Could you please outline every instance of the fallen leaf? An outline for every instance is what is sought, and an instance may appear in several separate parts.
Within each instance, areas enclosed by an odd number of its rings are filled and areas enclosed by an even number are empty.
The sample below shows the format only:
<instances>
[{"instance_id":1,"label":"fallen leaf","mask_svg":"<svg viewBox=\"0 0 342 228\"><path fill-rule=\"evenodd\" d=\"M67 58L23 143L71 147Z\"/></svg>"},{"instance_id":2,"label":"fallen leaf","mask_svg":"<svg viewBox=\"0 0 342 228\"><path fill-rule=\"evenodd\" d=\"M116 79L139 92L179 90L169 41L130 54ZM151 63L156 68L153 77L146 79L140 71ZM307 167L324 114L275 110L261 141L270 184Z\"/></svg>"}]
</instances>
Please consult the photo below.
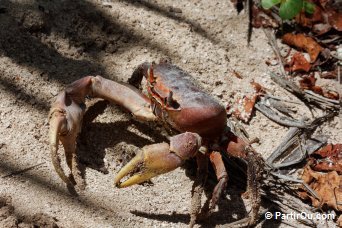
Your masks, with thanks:
<instances>
[{"instance_id":1,"label":"fallen leaf","mask_svg":"<svg viewBox=\"0 0 342 228\"><path fill-rule=\"evenodd\" d=\"M324 21L322 15L322 9L318 6L316 5L315 9L313 14L309 14L302 10L300 14L299 14L295 17L295 21L299 24L305 27L312 28L313 25Z\"/></svg>"},{"instance_id":2,"label":"fallen leaf","mask_svg":"<svg viewBox=\"0 0 342 228\"><path fill-rule=\"evenodd\" d=\"M298 194L302 199L307 200L311 200L313 206L317 208L322 208L325 206L340 211L342 210L342 206L337 203L342 201L342 189L339 184L342 183L342 176L338 175L336 171L329 172L326 174L322 174L318 172L313 171L309 166L306 166L302 175L303 182L308 185L317 193L318 199L310 194L307 193L304 187L300 187Z\"/></svg>"},{"instance_id":3,"label":"fallen leaf","mask_svg":"<svg viewBox=\"0 0 342 228\"><path fill-rule=\"evenodd\" d=\"M340 227L342 227L342 215L340 215L337 221L337 225Z\"/></svg>"},{"instance_id":4,"label":"fallen leaf","mask_svg":"<svg viewBox=\"0 0 342 228\"><path fill-rule=\"evenodd\" d=\"M326 11L326 16L327 14L328 21L331 26L338 31L342 31L342 13L337 12L334 10L330 9Z\"/></svg>"},{"instance_id":5,"label":"fallen leaf","mask_svg":"<svg viewBox=\"0 0 342 228\"><path fill-rule=\"evenodd\" d=\"M337 91L332 91L331 90L323 92L323 96L328 98L331 99L335 100L339 100L339 93L335 92Z\"/></svg>"},{"instance_id":6,"label":"fallen leaf","mask_svg":"<svg viewBox=\"0 0 342 228\"><path fill-rule=\"evenodd\" d=\"M250 83L254 89L258 94L264 94L266 91L266 89L258 83L253 80L253 81L250 82Z\"/></svg>"},{"instance_id":7,"label":"fallen leaf","mask_svg":"<svg viewBox=\"0 0 342 228\"><path fill-rule=\"evenodd\" d=\"M259 94L258 94L256 95L255 95L251 98L245 96L241 99L238 99L232 107L227 107L228 114L235 116L238 119L243 121L247 123L250 119L252 115L254 108L254 106L259 96Z\"/></svg>"},{"instance_id":8,"label":"fallen leaf","mask_svg":"<svg viewBox=\"0 0 342 228\"><path fill-rule=\"evenodd\" d=\"M309 72L311 68L311 66L309 62L306 59L302 53L296 52L292 57L290 63L291 69L290 67L291 72L298 72L302 71Z\"/></svg>"},{"instance_id":9,"label":"fallen leaf","mask_svg":"<svg viewBox=\"0 0 342 228\"><path fill-rule=\"evenodd\" d=\"M316 79L313 74L308 75L310 76L304 76L299 82L300 86L302 89L306 89L311 90L311 88L315 86L316 80Z\"/></svg>"},{"instance_id":10,"label":"fallen leaf","mask_svg":"<svg viewBox=\"0 0 342 228\"><path fill-rule=\"evenodd\" d=\"M310 166L313 170L318 171L335 171L339 173L340 174L342 174L342 144L329 144L324 147L318 150L311 154L309 158L310 162Z\"/></svg>"},{"instance_id":11,"label":"fallen leaf","mask_svg":"<svg viewBox=\"0 0 342 228\"><path fill-rule=\"evenodd\" d=\"M337 68L332 71L326 72L322 72L320 76L321 78L328 79L333 79L337 78L337 72L338 74L337 69Z\"/></svg>"},{"instance_id":12,"label":"fallen leaf","mask_svg":"<svg viewBox=\"0 0 342 228\"><path fill-rule=\"evenodd\" d=\"M315 62L319 54L322 50L323 49L315 40L310 37L306 36L302 34L296 34L286 33L282 38L283 42L289 45L297 47L297 48L305 50L310 56L310 61L311 63Z\"/></svg>"}]
</instances>

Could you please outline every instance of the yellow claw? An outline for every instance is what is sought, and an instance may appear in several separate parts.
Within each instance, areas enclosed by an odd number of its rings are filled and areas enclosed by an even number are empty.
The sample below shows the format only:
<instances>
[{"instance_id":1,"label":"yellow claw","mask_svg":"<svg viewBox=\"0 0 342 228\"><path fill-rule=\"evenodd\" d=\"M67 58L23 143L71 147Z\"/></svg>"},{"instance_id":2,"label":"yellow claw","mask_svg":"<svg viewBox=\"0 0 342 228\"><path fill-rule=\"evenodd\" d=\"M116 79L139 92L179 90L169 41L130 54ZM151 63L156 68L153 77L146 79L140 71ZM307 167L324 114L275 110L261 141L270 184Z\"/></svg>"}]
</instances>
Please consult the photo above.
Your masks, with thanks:
<instances>
[{"instance_id":1,"label":"yellow claw","mask_svg":"<svg viewBox=\"0 0 342 228\"><path fill-rule=\"evenodd\" d=\"M175 136L170 139L170 145L166 143L153 144L143 147L133 159L121 169L115 178L114 182L117 187L121 188L144 182L158 175L169 172L181 166L186 159L195 156L201 144L201 140L200 136L194 133L184 133L179 135ZM128 175L134 175L125 181L120 184L120 180Z\"/></svg>"},{"instance_id":2,"label":"yellow claw","mask_svg":"<svg viewBox=\"0 0 342 228\"><path fill-rule=\"evenodd\" d=\"M117 187L121 188L126 187L144 182L158 175L169 172L179 167L183 163L182 159L175 154L170 152L168 143L161 143L157 144L150 145L143 147L133 159L120 170L115 179L115 183ZM127 180L120 184L120 180L127 175L134 172L135 174Z\"/></svg>"}]
</instances>

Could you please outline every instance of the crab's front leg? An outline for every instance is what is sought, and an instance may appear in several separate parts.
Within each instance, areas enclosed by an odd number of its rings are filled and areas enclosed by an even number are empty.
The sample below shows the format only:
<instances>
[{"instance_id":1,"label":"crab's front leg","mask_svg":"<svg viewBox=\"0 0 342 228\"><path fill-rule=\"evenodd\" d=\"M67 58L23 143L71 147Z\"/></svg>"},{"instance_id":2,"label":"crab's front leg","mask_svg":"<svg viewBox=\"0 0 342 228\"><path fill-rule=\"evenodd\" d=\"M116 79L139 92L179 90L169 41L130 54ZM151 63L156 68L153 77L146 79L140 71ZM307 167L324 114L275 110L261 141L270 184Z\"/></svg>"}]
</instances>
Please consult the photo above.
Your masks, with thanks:
<instances>
[{"instance_id":1,"label":"crab's front leg","mask_svg":"<svg viewBox=\"0 0 342 228\"><path fill-rule=\"evenodd\" d=\"M85 97L88 96L102 98L116 104L120 105L134 115L138 119L146 121L151 121L156 120L156 116L151 111L149 99L133 87L119 83L97 76L87 76L69 85L63 92L58 95L50 110L49 115L50 130L49 134L50 140L50 148L52 156L52 161L56 171L61 178L68 186L72 186L78 183L82 188L83 184L83 179L80 175L80 172L77 165L76 148L76 140L81 130L82 121L85 110ZM61 141L65 150L67 164L71 171L71 178L67 177L62 169L58 155L58 147L59 141Z\"/></svg>"},{"instance_id":2,"label":"crab's front leg","mask_svg":"<svg viewBox=\"0 0 342 228\"><path fill-rule=\"evenodd\" d=\"M195 133L186 132L170 138L170 144L167 143L163 143L148 145L142 148L134 158L119 171L114 181L116 186L120 188L126 187L144 182L158 175L169 172L181 166L188 159L195 156L201 146L201 137ZM126 181L122 182L120 181L126 176L131 176Z\"/></svg>"}]
</instances>

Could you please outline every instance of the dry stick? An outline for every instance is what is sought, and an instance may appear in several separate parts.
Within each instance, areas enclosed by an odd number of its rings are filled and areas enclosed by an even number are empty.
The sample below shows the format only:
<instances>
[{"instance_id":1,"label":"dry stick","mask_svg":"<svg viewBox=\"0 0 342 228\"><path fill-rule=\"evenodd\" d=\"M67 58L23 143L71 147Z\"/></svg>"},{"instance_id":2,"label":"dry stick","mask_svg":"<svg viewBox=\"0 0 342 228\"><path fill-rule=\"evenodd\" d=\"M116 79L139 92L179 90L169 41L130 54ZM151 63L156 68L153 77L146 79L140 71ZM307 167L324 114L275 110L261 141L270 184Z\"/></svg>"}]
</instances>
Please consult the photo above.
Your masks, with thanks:
<instances>
[{"instance_id":1,"label":"dry stick","mask_svg":"<svg viewBox=\"0 0 342 228\"><path fill-rule=\"evenodd\" d=\"M291 127L306 128L310 126L302 121L299 121L289 117L282 115L282 116L267 106L265 105L263 101L262 101L255 104L255 108L263 114L268 118L273 121L281 125Z\"/></svg>"},{"instance_id":2,"label":"dry stick","mask_svg":"<svg viewBox=\"0 0 342 228\"><path fill-rule=\"evenodd\" d=\"M293 82L286 79L285 76L281 75L276 75L275 73L271 72L270 73L271 79L283 88L292 93L296 96L303 101L317 105L319 108L336 110L340 109L340 104L338 100L335 100L324 97L313 92L308 90L303 91Z\"/></svg>"},{"instance_id":3,"label":"dry stick","mask_svg":"<svg viewBox=\"0 0 342 228\"><path fill-rule=\"evenodd\" d=\"M284 67L285 63L284 60L281 55L280 52L275 36L271 29L268 29L264 28L263 30L268 39L271 46L278 59L280 63L279 64L280 68L280 72L282 75L286 75L285 69Z\"/></svg>"},{"instance_id":4,"label":"dry stick","mask_svg":"<svg viewBox=\"0 0 342 228\"><path fill-rule=\"evenodd\" d=\"M303 104L302 103L295 101L285 99L277 97L272 95L266 94L265 96L266 98L270 98L276 100L289 103L297 104L301 105L299 104Z\"/></svg>"},{"instance_id":5,"label":"dry stick","mask_svg":"<svg viewBox=\"0 0 342 228\"><path fill-rule=\"evenodd\" d=\"M19 171L14 171L9 174L2 176L2 178L10 177L11 176L18 175L22 173L26 172L40 166L44 164L46 162L42 162L42 163L37 164L24 169L18 170Z\"/></svg>"},{"instance_id":6,"label":"dry stick","mask_svg":"<svg viewBox=\"0 0 342 228\"><path fill-rule=\"evenodd\" d=\"M317 199L320 200L319 196L317 194L310 186L303 182L303 180L296 179L292 177L285 175L280 174L273 172L271 172L271 174L277 177L285 180L290 181L301 184L303 184L303 185L310 193L311 194Z\"/></svg>"}]
</instances>

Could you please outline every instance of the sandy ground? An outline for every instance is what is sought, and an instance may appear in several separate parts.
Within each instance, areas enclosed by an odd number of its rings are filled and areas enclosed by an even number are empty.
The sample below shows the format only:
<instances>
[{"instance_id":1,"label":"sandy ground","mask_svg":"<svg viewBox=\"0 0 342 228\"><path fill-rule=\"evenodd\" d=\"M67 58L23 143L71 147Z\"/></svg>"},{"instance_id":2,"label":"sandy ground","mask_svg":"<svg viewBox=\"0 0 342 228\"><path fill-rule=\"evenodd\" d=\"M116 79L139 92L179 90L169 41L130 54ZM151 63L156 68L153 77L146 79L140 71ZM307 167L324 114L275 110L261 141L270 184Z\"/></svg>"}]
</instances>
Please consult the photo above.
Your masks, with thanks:
<instances>
[{"instance_id":1,"label":"sandy ground","mask_svg":"<svg viewBox=\"0 0 342 228\"><path fill-rule=\"evenodd\" d=\"M250 47L246 42L247 19L245 14L238 15L229 1L203 1L199 0L179 1L132 1L128 0L86 1L63 0L59 1L14 1L0 0L0 177L0 196L5 197L0 207L0 228L36 220L31 217L40 213L50 226L73 227L186 227L190 220L189 213L192 180L185 175L184 169L178 169L170 173L153 179L153 185L135 186L125 189L114 188L113 179L125 160L133 153L128 150L133 146L140 147L165 140L154 127L132 120L130 115L113 106L107 109L87 128L87 142L83 149L88 155L81 161L87 166L86 173L87 189L77 197L71 196L52 167L49 151L47 114L51 103L59 92L68 84L86 75L98 75L118 81L127 81L136 66L145 61L154 61L166 57L192 75L204 89L213 95L224 105L245 94L254 92L249 83L253 80L265 86L270 94L293 100L297 99L271 81L268 72L278 68L266 65L265 60L274 61L275 57L262 30L254 30ZM245 126L251 137L260 137L260 144L254 147L266 158L281 141L287 129L272 122L257 112L251 122ZM227 197L220 202L219 207L202 227L224 227L228 223L245 217L248 210L248 204L244 205L239 194L232 190L235 186L229 186ZM341 114L319 128L317 132L329 136L329 142L342 142ZM301 106L297 117L304 115L311 117L321 115L319 111L310 112ZM337 84L331 80L320 80L322 84L333 87ZM19 174L15 172L38 164L39 166ZM241 80L234 75L233 70L242 75ZM4 210L9 203L13 208ZM277 223L276 227L287 226Z\"/></svg>"}]
</instances>

